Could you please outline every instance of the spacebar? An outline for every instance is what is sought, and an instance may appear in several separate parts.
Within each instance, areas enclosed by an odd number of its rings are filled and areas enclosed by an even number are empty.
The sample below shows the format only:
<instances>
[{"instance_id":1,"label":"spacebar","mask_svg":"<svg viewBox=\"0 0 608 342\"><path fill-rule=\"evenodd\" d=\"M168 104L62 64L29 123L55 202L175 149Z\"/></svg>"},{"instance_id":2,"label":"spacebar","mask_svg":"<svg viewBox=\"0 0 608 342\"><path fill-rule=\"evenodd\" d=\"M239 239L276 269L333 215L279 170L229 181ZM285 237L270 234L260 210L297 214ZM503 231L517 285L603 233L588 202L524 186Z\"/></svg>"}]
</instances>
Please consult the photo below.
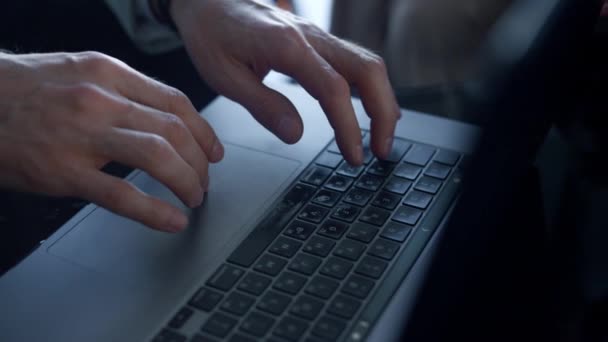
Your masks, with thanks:
<instances>
[{"instance_id":1,"label":"spacebar","mask_svg":"<svg viewBox=\"0 0 608 342\"><path fill-rule=\"evenodd\" d=\"M299 209L309 200L316 190L314 187L302 184L296 184L293 188L288 191L282 199L275 207L258 225L228 258L229 262L245 267L249 267L282 230Z\"/></svg>"}]
</instances>

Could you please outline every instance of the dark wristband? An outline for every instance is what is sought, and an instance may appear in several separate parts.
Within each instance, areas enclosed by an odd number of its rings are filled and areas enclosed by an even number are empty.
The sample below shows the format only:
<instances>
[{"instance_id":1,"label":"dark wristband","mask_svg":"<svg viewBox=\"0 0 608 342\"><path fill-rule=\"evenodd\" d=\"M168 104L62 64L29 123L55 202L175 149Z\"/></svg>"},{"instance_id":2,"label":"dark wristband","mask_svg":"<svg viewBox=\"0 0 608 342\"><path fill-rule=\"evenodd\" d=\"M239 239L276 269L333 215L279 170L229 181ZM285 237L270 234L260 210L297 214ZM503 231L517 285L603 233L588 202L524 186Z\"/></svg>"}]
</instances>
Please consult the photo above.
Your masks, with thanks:
<instances>
[{"instance_id":1,"label":"dark wristband","mask_svg":"<svg viewBox=\"0 0 608 342\"><path fill-rule=\"evenodd\" d=\"M170 14L170 10L171 0L148 0L152 11L157 20L162 24L170 28L176 32L178 31L174 21Z\"/></svg>"}]
</instances>

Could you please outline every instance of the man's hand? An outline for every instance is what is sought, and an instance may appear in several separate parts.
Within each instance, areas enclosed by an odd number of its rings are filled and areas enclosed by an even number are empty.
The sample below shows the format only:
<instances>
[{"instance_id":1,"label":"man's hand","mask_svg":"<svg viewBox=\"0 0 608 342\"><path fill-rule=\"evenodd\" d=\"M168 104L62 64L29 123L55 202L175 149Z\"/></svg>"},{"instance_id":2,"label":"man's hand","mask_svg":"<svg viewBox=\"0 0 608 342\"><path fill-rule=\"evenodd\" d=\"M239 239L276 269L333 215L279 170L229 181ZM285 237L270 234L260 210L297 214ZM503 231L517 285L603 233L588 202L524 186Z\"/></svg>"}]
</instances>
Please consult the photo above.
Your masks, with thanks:
<instances>
[{"instance_id":1,"label":"man's hand","mask_svg":"<svg viewBox=\"0 0 608 342\"><path fill-rule=\"evenodd\" d=\"M395 125L400 113L393 94L382 59L366 50L330 35L305 20L285 11L258 3L253 0L173 0L171 4L171 14L194 62L203 78L219 93L244 105L259 122L287 143L294 143L300 138L303 130L302 122L293 104L284 96L262 84L262 80L270 70L275 70L293 77L314 97L318 99L335 131L337 142L346 160L355 165L361 164L363 160L360 131L350 99L350 84L358 89L367 113L371 117L372 151L381 158L388 156L391 148Z\"/></svg>"},{"instance_id":2,"label":"man's hand","mask_svg":"<svg viewBox=\"0 0 608 342\"><path fill-rule=\"evenodd\" d=\"M71 54L0 55L0 176L0 186L58 196L72 196L86 199L117 213L139 221L153 228L174 232L182 229L188 224L185 214L169 204L144 193L126 181L103 173L98 169L110 161L116 161L145 171L166 185L185 203L192 208L202 202L208 182L208 161L217 162L223 157L223 148L209 125L203 120L187 98L177 90L160 83L141 74L119 61L98 53Z\"/></svg>"}]
</instances>

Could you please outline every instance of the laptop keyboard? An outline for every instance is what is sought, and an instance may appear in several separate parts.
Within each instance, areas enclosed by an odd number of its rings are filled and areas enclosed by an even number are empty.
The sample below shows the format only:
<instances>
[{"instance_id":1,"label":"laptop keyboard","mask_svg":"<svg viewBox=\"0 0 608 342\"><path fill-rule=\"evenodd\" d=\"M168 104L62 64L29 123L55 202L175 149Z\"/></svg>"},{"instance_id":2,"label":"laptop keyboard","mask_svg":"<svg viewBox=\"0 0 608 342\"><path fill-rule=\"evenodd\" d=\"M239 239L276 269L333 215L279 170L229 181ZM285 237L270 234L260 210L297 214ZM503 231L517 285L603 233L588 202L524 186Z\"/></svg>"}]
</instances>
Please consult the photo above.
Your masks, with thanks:
<instances>
[{"instance_id":1,"label":"laptop keyboard","mask_svg":"<svg viewBox=\"0 0 608 342\"><path fill-rule=\"evenodd\" d=\"M369 148L369 134L364 132L364 165L356 167L347 164L342 158L335 142L330 143L262 221L156 336L153 341L258 341L262 339L272 341L357 341L363 339L417 257L455 198L460 154L455 152L396 138L389 159L381 161L374 158Z\"/></svg>"}]
</instances>

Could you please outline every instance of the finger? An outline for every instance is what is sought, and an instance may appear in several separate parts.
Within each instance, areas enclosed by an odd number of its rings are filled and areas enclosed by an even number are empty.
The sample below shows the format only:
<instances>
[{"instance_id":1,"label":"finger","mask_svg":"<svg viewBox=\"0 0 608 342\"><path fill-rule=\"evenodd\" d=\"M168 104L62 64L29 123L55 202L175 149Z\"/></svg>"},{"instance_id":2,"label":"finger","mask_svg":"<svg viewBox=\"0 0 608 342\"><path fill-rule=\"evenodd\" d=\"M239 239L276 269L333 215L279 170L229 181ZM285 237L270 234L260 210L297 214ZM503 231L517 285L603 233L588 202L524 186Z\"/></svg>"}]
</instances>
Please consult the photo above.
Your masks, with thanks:
<instances>
[{"instance_id":1,"label":"finger","mask_svg":"<svg viewBox=\"0 0 608 342\"><path fill-rule=\"evenodd\" d=\"M396 122L401 116L387 73L385 65L381 58L365 49L348 42L339 39L324 32L317 32L308 36L312 45L346 80L357 88L361 96L361 100L368 115L371 119L371 129L372 137L371 146L374 153L381 158L386 158L390 154Z\"/></svg>"},{"instance_id":2,"label":"finger","mask_svg":"<svg viewBox=\"0 0 608 342\"><path fill-rule=\"evenodd\" d=\"M185 214L177 208L156 198L144 193L132 184L126 181L96 170L85 171L77 177L76 191L75 195L90 201L119 215L127 217L140 222L154 229L169 232L178 232L182 230L187 226L188 220Z\"/></svg>"},{"instance_id":3,"label":"finger","mask_svg":"<svg viewBox=\"0 0 608 342\"><path fill-rule=\"evenodd\" d=\"M107 158L135 168L143 170L172 190L185 204L191 207L195 207L201 204L204 196L204 190L201 186L198 175L194 169L179 155L168 141L159 135L119 128L114 128L95 141L96 151Z\"/></svg>"}]
</instances>

